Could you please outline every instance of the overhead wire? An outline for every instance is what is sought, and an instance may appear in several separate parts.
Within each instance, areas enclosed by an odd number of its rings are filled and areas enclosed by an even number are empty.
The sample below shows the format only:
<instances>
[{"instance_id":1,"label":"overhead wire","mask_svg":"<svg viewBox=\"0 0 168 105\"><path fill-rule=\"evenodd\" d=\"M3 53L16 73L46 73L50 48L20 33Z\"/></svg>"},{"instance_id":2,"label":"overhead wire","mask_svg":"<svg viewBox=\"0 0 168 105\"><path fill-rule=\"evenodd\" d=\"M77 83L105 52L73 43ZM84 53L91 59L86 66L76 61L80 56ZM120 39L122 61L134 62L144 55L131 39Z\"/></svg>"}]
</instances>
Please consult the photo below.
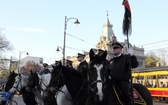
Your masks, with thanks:
<instances>
[{"instance_id":1,"label":"overhead wire","mask_svg":"<svg viewBox=\"0 0 168 105\"><path fill-rule=\"evenodd\" d=\"M68 35L79 40L87 43L95 46L95 44L89 42L83 39L77 37L71 34L67 33L66 34Z\"/></svg>"},{"instance_id":2,"label":"overhead wire","mask_svg":"<svg viewBox=\"0 0 168 105\"><path fill-rule=\"evenodd\" d=\"M139 45L137 46L145 46L153 44L161 43L167 41L168 41L168 39L166 40L165 40L154 42L145 44Z\"/></svg>"},{"instance_id":3,"label":"overhead wire","mask_svg":"<svg viewBox=\"0 0 168 105\"><path fill-rule=\"evenodd\" d=\"M140 45L137 46L144 46L142 47L152 45L160 43L167 42L168 40L168 39L164 40L153 42ZM66 34L74 38L84 42L95 46L96 45L83 39L77 37L71 34L67 33ZM83 50L79 49L66 46L68 48L76 50L85 51ZM151 49L146 51L154 50L157 50L162 48L158 48L156 49ZM164 48L168 48L168 47L164 47ZM147 47L150 48L152 47ZM156 46L155 45L155 47L156 47ZM159 46L158 45L158 47L159 47Z\"/></svg>"}]
</instances>

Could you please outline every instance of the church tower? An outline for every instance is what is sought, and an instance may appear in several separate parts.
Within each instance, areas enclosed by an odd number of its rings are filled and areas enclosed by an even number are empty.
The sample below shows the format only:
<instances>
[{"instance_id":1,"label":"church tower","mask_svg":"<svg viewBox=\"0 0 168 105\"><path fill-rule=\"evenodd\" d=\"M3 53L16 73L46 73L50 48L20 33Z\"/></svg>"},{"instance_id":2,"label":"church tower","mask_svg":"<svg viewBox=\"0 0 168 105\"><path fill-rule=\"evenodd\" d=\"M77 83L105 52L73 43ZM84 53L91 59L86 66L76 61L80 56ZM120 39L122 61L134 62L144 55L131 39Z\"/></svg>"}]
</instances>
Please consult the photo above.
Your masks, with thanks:
<instances>
[{"instance_id":1,"label":"church tower","mask_svg":"<svg viewBox=\"0 0 168 105\"><path fill-rule=\"evenodd\" d=\"M113 28L113 27L112 23L111 25L108 17L108 15L107 13L106 21L104 25L103 26L103 31L101 36L100 37L100 42L98 42L98 44L96 46L98 49L107 50L108 54L107 60L108 58L109 60L112 56L111 51L112 53L112 49L111 45L112 43L117 41L116 37L112 28Z\"/></svg>"},{"instance_id":2,"label":"church tower","mask_svg":"<svg viewBox=\"0 0 168 105\"><path fill-rule=\"evenodd\" d=\"M97 46L96 44L97 49L107 50L107 59L109 60L115 56L111 53L113 52L112 45L113 42L118 42L122 44L123 46L123 53L127 54L128 52L128 44L127 40L122 41L124 42L117 41L117 37L116 37L112 28L113 28L113 27L112 23L111 25L108 17L108 15L107 13L106 21L104 25L103 26L103 31L101 37L100 35L100 40L97 44ZM133 55L134 54L136 56L140 66L143 67L145 66L145 59L144 52L144 48L140 48L135 46L136 45L132 46L129 42L129 49L131 49Z\"/></svg>"}]
</instances>

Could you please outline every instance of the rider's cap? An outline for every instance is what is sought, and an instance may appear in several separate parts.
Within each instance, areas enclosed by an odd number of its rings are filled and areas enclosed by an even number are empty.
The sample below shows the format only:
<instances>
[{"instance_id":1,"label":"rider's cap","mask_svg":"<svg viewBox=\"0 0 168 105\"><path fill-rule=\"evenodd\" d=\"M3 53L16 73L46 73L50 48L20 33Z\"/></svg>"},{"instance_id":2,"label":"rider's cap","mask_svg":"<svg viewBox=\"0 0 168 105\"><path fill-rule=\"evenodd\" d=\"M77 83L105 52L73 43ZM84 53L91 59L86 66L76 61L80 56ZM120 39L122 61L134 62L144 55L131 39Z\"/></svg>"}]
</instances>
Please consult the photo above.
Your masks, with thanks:
<instances>
[{"instance_id":1,"label":"rider's cap","mask_svg":"<svg viewBox=\"0 0 168 105\"><path fill-rule=\"evenodd\" d=\"M77 58L81 57L85 57L85 55L80 53L78 53L77 56Z\"/></svg>"},{"instance_id":2,"label":"rider's cap","mask_svg":"<svg viewBox=\"0 0 168 105\"><path fill-rule=\"evenodd\" d=\"M116 42L112 43L113 50L114 49L119 48L123 48L123 47L119 42Z\"/></svg>"},{"instance_id":3,"label":"rider's cap","mask_svg":"<svg viewBox=\"0 0 168 105\"><path fill-rule=\"evenodd\" d=\"M45 67L50 66L46 63L43 63L43 67Z\"/></svg>"},{"instance_id":4,"label":"rider's cap","mask_svg":"<svg viewBox=\"0 0 168 105\"><path fill-rule=\"evenodd\" d=\"M74 62L72 61L67 59L66 62L70 63Z\"/></svg>"}]
</instances>

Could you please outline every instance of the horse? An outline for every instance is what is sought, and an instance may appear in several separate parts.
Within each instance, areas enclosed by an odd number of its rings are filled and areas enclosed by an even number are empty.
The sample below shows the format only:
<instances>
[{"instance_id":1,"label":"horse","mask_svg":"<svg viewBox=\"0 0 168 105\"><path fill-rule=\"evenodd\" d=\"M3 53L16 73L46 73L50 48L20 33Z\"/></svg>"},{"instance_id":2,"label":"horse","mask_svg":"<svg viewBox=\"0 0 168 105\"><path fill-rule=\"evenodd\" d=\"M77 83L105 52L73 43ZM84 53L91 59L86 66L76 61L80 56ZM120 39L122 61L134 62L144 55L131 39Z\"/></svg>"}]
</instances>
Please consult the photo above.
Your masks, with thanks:
<instances>
[{"instance_id":1,"label":"horse","mask_svg":"<svg viewBox=\"0 0 168 105\"><path fill-rule=\"evenodd\" d=\"M44 105L44 98L46 91L48 85L50 81L51 75L50 73L44 75L40 75L35 72L34 73L31 69L31 73L30 73L26 87L27 92L28 91L31 91L35 94L36 98L35 96L36 102L40 105Z\"/></svg>"},{"instance_id":2,"label":"horse","mask_svg":"<svg viewBox=\"0 0 168 105\"><path fill-rule=\"evenodd\" d=\"M108 64L105 59L107 54L106 50L102 55L95 54L91 48L89 55L90 56L90 60L88 72L88 78L92 93L90 102L98 103L102 105L112 105L110 104L119 105L124 105L124 103L123 99L122 94L118 88L117 87L114 81L111 80L108 74L109 74L108 68ZM134 104L137 105L153 105L153 102L150 93L146 87L140 84L133 84L133 92Z\"/></svg>"},{"instance_id":3,"label":"horse","mask_svg":"<svg viewBox=\"0 0 168 105\"><path fill-rule=\"evenodd\" d=\"M55 105L71 105L75 104L71 101L72 98L68 90L67 91L67 87L63 84L59 84L60 79L61 79L58 75L58 71L56 69L53 69L51 73L51 78L53 79L51 79L49 84L47 88L47 95L44 100L45 101L45 105L52 105L50 104ZM55 68L57 68L60 66L59 63L61 62L57 61L56 60L56 64L54 65L59 66ZM54 66L53 66L53 68L56 67Z\"/></svg>"},{"instance_id":4,"label":"horse","mask_svg":"<svg viewBox=\"0 0 168 105\"><path fill-rule=\"evenodd\" d=\"M10 71L9 77L8 75L7 81L5 85L5 91L8 92L12 87L15 81L15 78L18 74L13 71L11 73Z\"/></svg>"},{"instance_id":5,"label":"horse","mask_svg":"<svg viewBox=\"0 0 168 105\"><path fill-rule=\"evenodd\" d=\"M6 92L10 92L9 91L12 87L15 81L15 78L18 74L13 71L12 72L10 71L8 78L7 76L7 81L5 85L4 84L4 89L2 89ZM9 100L12 100L14 96L15 92L14 94L13 92L9 98Z\"/></svg>"},{"instance_id":6,"label":"horse","mask_svg":"<svg viewBox=\"0 0 168 105\"><path fill-rule=\"evenodd\" d=\"M107 52L107 51L101 54L95 54L93 50L91 49L89 53L90 61L89 63L88 74L89 88L90 86L89 92L90 94L87 102L89 103L87 104L98 105L123 105L121 96L118 92L117 88L115 88L111 81L109 76L108 73L108 61L106 60Z\"/></svg>"},{"instance_id":7,"label":"horse","mask_svg":"<svg viewBox=\"0 0 168 105\"><path fill-rule=\"evenodd\" d=\"M9 91L10 92L15 93L16 91L20 91L18 92L22 94L22 96L23 100L26 105L37 105L37 104L35 100L35 95L31 92L26 91L26 85L28 78L29 77L22 74L18 74L14 79L13 77L14 83L10 85L12 85Z\"/></svg>"},{"instance_id":8,"label":"horse","mask_svg":"<svg viewBox=\"0 0 168 105\"><path fill-rule=\"evenodd\" d=\"M69 92L72 97L73 98L71 100L73 105L73 101L75 105L85 105L88 95L88 84L87 80L84 80L81 74L76 70L75 69L64 66L63 67L61 62L60 62L58 63L54 66L53 65L53 69L52 73L56 76L52 76L50 82L52 84L49 88L50 91L54 89L50 89L50 88L54 88L55 90L55 88L60 89L63 85L67 85L66 86ZM54 82L55 86L51 86L53 85L52 82Z\"/></svg>"}]
</instances>

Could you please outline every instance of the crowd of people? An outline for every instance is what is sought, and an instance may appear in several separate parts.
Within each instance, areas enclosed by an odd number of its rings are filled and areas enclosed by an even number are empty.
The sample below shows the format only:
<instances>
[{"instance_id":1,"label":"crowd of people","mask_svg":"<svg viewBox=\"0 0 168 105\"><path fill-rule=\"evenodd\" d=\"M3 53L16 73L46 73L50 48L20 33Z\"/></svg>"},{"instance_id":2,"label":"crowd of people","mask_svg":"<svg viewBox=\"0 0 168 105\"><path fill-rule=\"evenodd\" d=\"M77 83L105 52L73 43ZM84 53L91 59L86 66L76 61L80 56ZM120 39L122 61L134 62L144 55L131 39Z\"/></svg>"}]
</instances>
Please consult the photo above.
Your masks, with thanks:
<instances>
[{"instance_id":1,"label":"crowd of people","mask_svg":"<svg viewBox=\"0 0 168 105\"><path fill-rule=\"evenodd\" d=\"M131 68L135 68L139 65L138 64L137 60L135 56L131 54L123 54L122 52L123 48L122 44L118 42L114 42L112 45L113 49L114 58L112 58L109 62L106 58L106 63L108 63L109 67L108 66L109 71L109 75L114 82L115 80L115 82L117 86L120 90L122 92L123 98L125 102L125 105L133 105L133 98L131 89L131 85L130 81L131 77ZM78 53L77 58L78 62L79 60L79 66L78 64L77 69L84 79L87 79L88 66L88 62L85 59L85 55L80 53ZM43 64L44 69L38 74L42 75L47 74L51 72L48 68L50 66L46 63ZM10 93L8 92L3 92L0 94L4 97L7 97L2 101L6 102L10 96ZM72 68L73 68L73 61L69 60L66 60L66 66ZM104 54L104 50L99 49L97 53L101 55L103 52ZM3 103L2 105L4 105Z\"/></svg>"}]
</instances>

